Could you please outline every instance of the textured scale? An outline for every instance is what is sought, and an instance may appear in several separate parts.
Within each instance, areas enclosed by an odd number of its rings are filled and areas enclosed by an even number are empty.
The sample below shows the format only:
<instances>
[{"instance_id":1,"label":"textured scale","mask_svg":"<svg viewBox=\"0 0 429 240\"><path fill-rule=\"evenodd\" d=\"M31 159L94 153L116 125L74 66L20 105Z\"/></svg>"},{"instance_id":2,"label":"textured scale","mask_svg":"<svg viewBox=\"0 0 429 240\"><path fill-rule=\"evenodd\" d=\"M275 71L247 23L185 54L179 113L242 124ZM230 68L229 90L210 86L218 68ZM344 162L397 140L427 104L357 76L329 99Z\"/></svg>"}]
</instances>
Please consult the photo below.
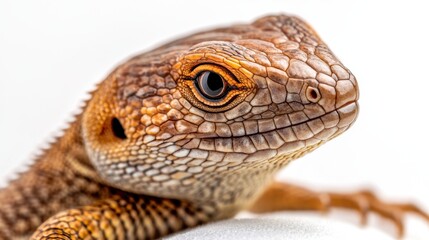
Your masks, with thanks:
<instances>
[{"instance_id":1,"label":"textured scale","mask_svg":"<svg viewBox=\"0 0 429 240\"><path fill-rule=\"evenodd\" d=\"M347 130L355 120L358 110L358 87L354 76L337 59L309 25L296 17L281 15L261 18L249 25L238 25L195 34L175 41L151 51L134 57L119 66L98 85L82 112L59 139L34 162L30 169L0 191L0 239L29 238L32 234L32 239L153 239L204 223L234 216L237 212L249 208L272 182L276 172L293 160L300 157ZM228 89L221 99L212 100L202 95L195 79L205 70L219 75Z\"/></svg>"}]
</instances>

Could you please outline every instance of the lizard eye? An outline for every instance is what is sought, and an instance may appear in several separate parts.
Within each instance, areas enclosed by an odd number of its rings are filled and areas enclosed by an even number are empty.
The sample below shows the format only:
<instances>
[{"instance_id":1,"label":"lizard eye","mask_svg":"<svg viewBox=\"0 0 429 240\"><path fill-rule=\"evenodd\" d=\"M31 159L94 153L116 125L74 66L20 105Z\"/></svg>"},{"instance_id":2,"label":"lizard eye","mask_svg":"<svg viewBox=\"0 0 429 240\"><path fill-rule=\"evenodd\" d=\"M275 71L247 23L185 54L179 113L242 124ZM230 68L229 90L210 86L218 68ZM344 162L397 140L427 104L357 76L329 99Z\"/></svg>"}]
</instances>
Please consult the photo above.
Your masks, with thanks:
<instances>
[{"instance_id":1,"label":"lizard eye","mask_svg":"<svg viewBox=\"0 0 429 240\"><path fill-rule=\"evenodd\" d=\"M197 88L202 95L206 98L210 100L218 100L224 96L228 87L228 85L226 81L218 74L214 72L210 71L203 71L203 72L199 74L196 80Z\"/></svg>"},{"instance_id":2,"label":"lizard eye","mask_svg":"<svg viewBox=\"0 0 429 240\"><path fill-rule=\"evenodd\" d=\"M230 109L242 102L247 95L250 94L253 89L253 83L250 81L238 71L234 69L231 70L219 65L207 63L194 66L185 66L181 77L178 81L179 89L185 98L200 109L209 112L222 112Z\"/></svg>"}]
</instances>

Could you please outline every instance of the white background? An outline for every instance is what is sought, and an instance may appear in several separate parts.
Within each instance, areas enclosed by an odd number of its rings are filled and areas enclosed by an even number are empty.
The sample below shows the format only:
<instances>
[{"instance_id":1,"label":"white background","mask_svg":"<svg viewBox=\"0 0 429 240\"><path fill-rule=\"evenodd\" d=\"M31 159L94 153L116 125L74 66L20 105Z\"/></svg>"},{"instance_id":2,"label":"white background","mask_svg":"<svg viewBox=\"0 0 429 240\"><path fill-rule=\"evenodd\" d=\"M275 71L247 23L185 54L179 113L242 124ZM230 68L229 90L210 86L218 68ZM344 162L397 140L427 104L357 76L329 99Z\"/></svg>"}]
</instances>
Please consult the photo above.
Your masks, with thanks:
<instances>
[{"instance_id":1,"label":"white background","mask_svg":"<svg viewBox=\"0 0 429 240\"><path fill-rule=\"evenodd\" d=\"M25 164L31 162L32 156L71 119L88 92L118 63L130 56L177 37L200 29L240 22L248 22L262 15L273 13L292 13L300 16L311 24L339 58L355 75L360 85L360 115L355 125L346 133L307 156L295 162L282 172L280 179L296 182L321 190L354 190L364 187L372 187L385 199L415 201L429 211L429 168L428 145L429 127L428 118L429 76L429 37L428 33L429 13L424 1L374 1L366 0L354 1L334 0L232 1L107 1L103 0L81 1L15 1L1 0L0 5L0 178L2 184ZM411 219L408 227L410 239L425 239L429 233L422 221Z\"/></svg>"}]
</instances>

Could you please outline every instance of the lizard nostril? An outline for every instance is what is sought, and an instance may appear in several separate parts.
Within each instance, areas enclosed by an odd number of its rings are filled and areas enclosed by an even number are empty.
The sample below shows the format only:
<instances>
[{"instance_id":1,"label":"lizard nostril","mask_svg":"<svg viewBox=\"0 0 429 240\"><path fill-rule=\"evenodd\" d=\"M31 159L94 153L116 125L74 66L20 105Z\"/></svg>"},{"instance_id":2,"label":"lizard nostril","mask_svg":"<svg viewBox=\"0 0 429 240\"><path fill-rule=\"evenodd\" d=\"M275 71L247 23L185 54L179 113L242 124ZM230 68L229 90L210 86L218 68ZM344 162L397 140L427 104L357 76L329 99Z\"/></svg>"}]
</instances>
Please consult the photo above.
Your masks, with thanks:
<instances>
[{"instance_id":1,"label":"lizard nostril","mask_svg":"<svg viewBox=\"0 0 429 240\"><path fill-rule=\"evenodd\" d=\"M319 101L321 97L321 95L318 89L313 87L309 86L306 91L306 96L309 101L315 103Z\"/></svg>"},{"instance_id":2,"label":"lizard nostril","mask_svg":"<svg viewBox=\"0 0 429 240\"><path fill-rule=\"evenodd\" d=\"M113 118L111 121L111 125L113 133L117 138L122 139L127 139L127 137L125 133L125 131L122 125L118 119L117 118Z\"/></svg>"}]
</instances>

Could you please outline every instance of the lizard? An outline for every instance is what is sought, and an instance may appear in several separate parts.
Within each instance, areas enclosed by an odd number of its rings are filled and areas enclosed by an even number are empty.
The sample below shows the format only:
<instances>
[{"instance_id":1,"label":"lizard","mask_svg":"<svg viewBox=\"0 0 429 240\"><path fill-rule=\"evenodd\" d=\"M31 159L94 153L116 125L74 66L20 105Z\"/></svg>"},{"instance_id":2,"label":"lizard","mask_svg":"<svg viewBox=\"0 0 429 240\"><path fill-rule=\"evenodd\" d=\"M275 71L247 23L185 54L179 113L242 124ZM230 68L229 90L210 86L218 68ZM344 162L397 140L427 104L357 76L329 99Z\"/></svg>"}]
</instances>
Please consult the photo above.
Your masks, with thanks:
<instances>
[{"instance_id":1,"label":"lizard","mask_svg":"<svg viewBox=\"0 0 429 240\"><path fill-rule=\"evenodd\" d=\"M155 239L195 226L232 217L244 210L259 213L286 210L306 210L324 212L334 208L344 208L357 211L365 224L368 213L373 212L393 221L400 237L404 234L403 216L408 213L416 214L429 221L429 215L412 203L385 203L373 193L365 190L348 193L321 192L273 180L276 173L294 160L310 152L349 129L356 120L358 113L359 88L355 77L337 58L310 25L298 17L289 15L264 16L249 24L240 24L192 34L133 57L122 63L101 82L69 127L33 163L29 168L0 191L0 239Z\"/></svg>"}]
</instances>

